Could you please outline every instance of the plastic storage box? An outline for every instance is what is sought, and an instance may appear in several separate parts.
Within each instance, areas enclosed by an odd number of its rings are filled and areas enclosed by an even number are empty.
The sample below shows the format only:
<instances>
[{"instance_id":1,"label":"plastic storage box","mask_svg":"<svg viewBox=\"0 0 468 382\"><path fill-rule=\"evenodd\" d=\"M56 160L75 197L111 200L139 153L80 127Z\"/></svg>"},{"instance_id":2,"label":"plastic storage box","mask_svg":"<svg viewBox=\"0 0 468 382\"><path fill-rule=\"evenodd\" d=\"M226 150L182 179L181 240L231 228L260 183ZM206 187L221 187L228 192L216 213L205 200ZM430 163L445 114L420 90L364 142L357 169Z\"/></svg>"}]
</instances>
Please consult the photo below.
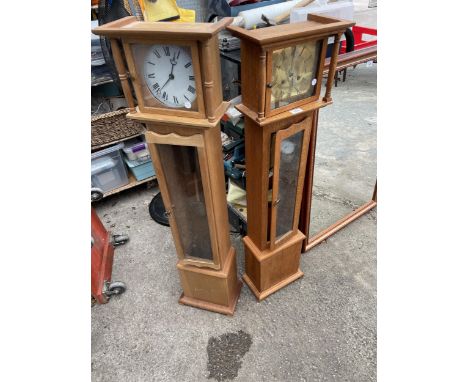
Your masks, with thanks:
<instances>
[{"instance_id":1,"label":"plastic storage box","mask_svg":"<svg viewBox=\"0 0 468 382\"><path fill-rule=\"evenodd\" d=\"M125 145L121 143L91 154L91 181L92 187L100 188L105 193L122 186L128 184L129 180L127 175L127 171L122 159L121 150Z\"/></svg>"},{"instance_id":2,"label":"plastic storage box","mask_svg":"<svg viewBox=\"0 0 468 382\"><path fill-rule=\"evenodd\" d=\"M123 150L127 158L131 161L135 161L137 160L141 162L145 162L151 159L148 148L146 142L139 139L133 139L125 142Z\"/></svg>"},{"instance_id":3,"label":"plastic storage box","mask_svg":"<svg viewBox=\"0 0 468 382\"><path fill-rule=\"evenodd\" d=\"M138 160L134 161L127 159L129 158L124 158L125 162L134 176L139 181L143 180L150 177L155 176L155 171L153 165L152 160L150 159L144 162Z\"/></svg>"},{"instance_id":4,"label":"plastic storage box","mask_svg":"<svg viewBox=\"0 0 468 382\"><path fill-rule=\"evenodd\" d=\"M293 9L290 16L290 22L292 23L303 22L307 20L307 14L312 13L321 15L325 16L334 17L346 20L354 20L354 6L352 0L345 0L333 2L328 3L326 0L316 0L310 5L305 7Z\"/></svg>"},{"instance_id":5,"label":"plastic storage box","mask_svg":"<svg viewBox=\"0 0 468 382\"><path fill-rule=\"evenodd\" d=\"M293 9L290 15L290 23L295 23L307 21L307 15L310 13L347 20L353 20L354 16L354 7L353 0L344 0L328 3L327 0L315 0L311 5L300 8L293 8ZM328 38L328 47L326 55L327 58L331 56L334 40L333 36ZM341 52L342 42L346 39L344 34L342 34L340 42L340 50Z\"/></svg>"}]
</instances>

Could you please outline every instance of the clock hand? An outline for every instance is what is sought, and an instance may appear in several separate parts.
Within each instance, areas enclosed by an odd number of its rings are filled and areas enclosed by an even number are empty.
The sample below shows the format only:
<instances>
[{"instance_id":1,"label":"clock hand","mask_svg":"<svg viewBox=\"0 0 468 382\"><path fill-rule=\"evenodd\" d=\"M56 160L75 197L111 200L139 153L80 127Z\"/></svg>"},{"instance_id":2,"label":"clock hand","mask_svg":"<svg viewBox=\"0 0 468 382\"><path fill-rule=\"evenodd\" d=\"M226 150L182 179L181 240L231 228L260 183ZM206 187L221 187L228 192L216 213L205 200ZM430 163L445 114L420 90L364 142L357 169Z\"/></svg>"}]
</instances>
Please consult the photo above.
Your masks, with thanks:
<instances>
[{"instance_id":1,"label":"clock hand","mask_svg":"<svg viewBox=\"0 0 468 382\"><path fill-rule=\"evenodd\" d=\"M169 80L173 80L175 78L173 74L172 73L172 69L170 75L169 73L169 78L167 80L161 88L160 90L161 90L171 81ZM172 68L173 70L174 65Z\"/></svg>"},{"instance_id":2,"label":"clock hand","mask_svg":"<svg viewBox=\"0 0 468 382\"><path fill-rule=\"evenodd\" d=\"M174 67L177 63L177 61L175 59L175 53L174 51L174 56L170 61L170 62L172 65L170 74L168 79L161 88L160 90L161 90L167 85L169 81L175 78L173 74L173 71Z\"/></svg>"},{"instance_id":3,"label":"clock hand","mask_svg":"<svg viewBox=\"0 0 468 382\"><path fill-rule=\"evenodd\" d=\"M174 66L177 64L175 52L174 53L173 59L172 57L170 60L171 65L172 63L171 74L172 74ZM180 54L180 51L179 52Z\"/></svg>"},{"instance_id":4,"label":"clock hand","mask_svg":"<svg viewBox=\"0 0 468 382\"><path fill-rule=\"evenodd\" d=\"M171 79L171 76L169 76L169 77L162 87L159 89L159 94L163 88L164 88L173 77Z\"/></svg>"},{"instance_id":5,"label":"clock hand","mask_svg":"<svg viewBox=\"0 0 468 382\"><path fill-rule=\"evenodd\" d=\"M289 94L291 94L292 90L292 88L295 88L295 84L294 79L295 76L293 72L290 72L289 74L290 82L290 86L288 90L289 90Z\"/></svg>"}]
</instances>

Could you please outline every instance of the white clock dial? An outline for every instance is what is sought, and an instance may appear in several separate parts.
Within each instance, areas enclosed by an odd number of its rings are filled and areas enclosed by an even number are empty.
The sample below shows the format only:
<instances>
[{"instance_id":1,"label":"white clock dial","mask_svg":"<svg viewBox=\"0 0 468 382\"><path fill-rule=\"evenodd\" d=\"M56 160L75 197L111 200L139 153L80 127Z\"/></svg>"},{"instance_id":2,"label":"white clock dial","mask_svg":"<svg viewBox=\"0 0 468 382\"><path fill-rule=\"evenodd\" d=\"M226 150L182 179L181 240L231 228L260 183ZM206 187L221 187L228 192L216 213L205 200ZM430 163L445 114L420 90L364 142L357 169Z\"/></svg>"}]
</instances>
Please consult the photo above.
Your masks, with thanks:
<instances>
[{"instance_id":1,"label":"white clock dial","mask_svg":"<svg viewBox=\"0 0 468 382\"><path fill-rule=\"evenodd\" d=\"M196 87L190 48L189 47L172 45L153 45L148 50L145 58L144 67L144 78L147 86L152 94L158 101L167 106L173 108L191 108L196 99Z\"/></svg>"}]
</instances>

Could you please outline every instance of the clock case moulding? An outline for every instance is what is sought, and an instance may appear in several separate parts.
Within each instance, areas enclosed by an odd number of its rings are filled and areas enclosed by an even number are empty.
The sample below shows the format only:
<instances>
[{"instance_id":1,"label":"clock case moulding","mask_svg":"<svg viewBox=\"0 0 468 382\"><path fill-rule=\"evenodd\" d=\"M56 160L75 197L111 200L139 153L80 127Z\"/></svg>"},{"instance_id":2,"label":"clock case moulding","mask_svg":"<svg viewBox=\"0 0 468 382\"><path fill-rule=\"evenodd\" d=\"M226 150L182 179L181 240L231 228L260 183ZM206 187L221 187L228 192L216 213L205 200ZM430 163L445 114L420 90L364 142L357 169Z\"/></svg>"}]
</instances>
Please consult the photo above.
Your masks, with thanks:
<instances>
[{"instance_id":1,"label":"clock case moulding","mask_svg":"<svg viewBox=\"0 0 468 382\"><path fill-rule=\"evenodd\" d=\"M92 32L108 37L111 42L113 56L130 110L127 117L147 124L146 139L157 174L178 257L177 267L183 292L179 302L186 305L230 315L234 313L242 284L237 275L236 253L230 242L223 168L221 153L220 120L230 103L222 101L220 61L217 33L232 22L232 18L226 18L216 23L182 23L142 22L133 17L127 17L96 28ZM131 43L158 44L162 42L169 45L183 45L191 47L194 75L196 80L197 110L173 109L162 104L159 108L145 105L139 81L138 67L134 65ZM212 250L205 258L191 256L186 243L193 239L186 234L188 226L200 224L190 213L189 202L183 188L193 187L204 202L204 217L208 231L203 235ZM168 161L162 154L172 149L187 153L196 161L197 172L191 175L196 186L184 182L170 183L174 178L182 175L176 172L183 164ZM138 102L138 106L133 102L132 85ZM200 242L198 246L208 245Z\"/></svg>"},{"instance_id":2,"label":"clock case moulding","mask_svg":"<svg viewBox=\"0 0 468 382\"><path fill-rule=\"evenodd\" d=\"M355 22L309 14L307 21L253 30L246 30L233 25L226 28L241 41L241 71L242 103L235 106L245 117L246 161L247 183L247 211L248 231L244 241L246 270L243 278L257 298L261 300L304 275L299 267L301 251L305 236L298 227L303 193L305 173L308 157L313 156L310 137L315 135L319 109L332 103L331 91L336 67L340 37ZM272 110L270 103L271 97L272 55L275 50L303 43L321 41L322 49L316 75L316 88L312 95ZM281 142L292 137L299 132L302 137L302 145L297 155L298 166L287 201L279 199L278 195L281 149ZM288 203L293 212L289 231L277 237L277 226L284 216L277 215L281 204ZM328 40L331 36L334 40L325 93L321 98L322 77ZM270 178L272 168L272 196L269 202Z\"/></svg>"}]
</instances>

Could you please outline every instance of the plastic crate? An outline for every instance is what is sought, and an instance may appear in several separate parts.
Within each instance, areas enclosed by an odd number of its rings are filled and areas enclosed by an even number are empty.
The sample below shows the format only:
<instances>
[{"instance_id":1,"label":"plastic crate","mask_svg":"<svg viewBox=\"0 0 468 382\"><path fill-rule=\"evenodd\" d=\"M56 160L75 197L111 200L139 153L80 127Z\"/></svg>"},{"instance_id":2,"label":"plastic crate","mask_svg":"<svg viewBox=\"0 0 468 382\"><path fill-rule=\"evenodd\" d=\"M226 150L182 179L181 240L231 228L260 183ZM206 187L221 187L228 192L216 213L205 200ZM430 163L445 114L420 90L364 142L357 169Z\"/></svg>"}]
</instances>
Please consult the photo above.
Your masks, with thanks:
<instances>
[{"instance_id":1,"label":"plastic crate","mask_svg":"<svg viewBox=\"0 0 468 382\"><path fill-rule=\"evenodd\" d=\"M125 162L129 168L132 173L138 181L140 181L150 177L155 176L155 171L151 159L145 162L138 161L132 161L126 158L124 158Z\"/></svg>"},{"instance_id":2,"label":"plastic crate","mask_svg":"<svg viewBox=\"0 0 468 382\"><path fill-rule=\"evenodd\" d=\"M292 9L290 17L290 22L293 23L299 22L303 22L307 20L307 15L310 13L318 14L324 16L335 17L340 19L349 20L353 20L354 16L354 5L352 0L345 0L328 3L322 0L323 1L314 1L311 5L304 7Z\"/></svg>"},{"instance_id":3,"label":"plastic crate","mask_svg":"<svg viewBox=\"0 0 468 382\"><path fill-rule=\"evenodd\" d=\"M121 143L96 152L91 155L91 183L92 187L96 187L101 189L105 193L129 183L126 167L125 167L120 150L125 146Z\"/></svg>"},{"instance_id":4,"label":"plastic crate","mask_svg":"<svg viewBox=\"0 0 468 382\"><path fill-rule=\"evenodd\" d=\"M151 159L148 148L146 142L144 142L143 138L136 138L131 140L125 141L123 151L125 153L126 159L129 159L131 161L138 161L141 163L145 162Z\"/></svg>"}]
</instances>

